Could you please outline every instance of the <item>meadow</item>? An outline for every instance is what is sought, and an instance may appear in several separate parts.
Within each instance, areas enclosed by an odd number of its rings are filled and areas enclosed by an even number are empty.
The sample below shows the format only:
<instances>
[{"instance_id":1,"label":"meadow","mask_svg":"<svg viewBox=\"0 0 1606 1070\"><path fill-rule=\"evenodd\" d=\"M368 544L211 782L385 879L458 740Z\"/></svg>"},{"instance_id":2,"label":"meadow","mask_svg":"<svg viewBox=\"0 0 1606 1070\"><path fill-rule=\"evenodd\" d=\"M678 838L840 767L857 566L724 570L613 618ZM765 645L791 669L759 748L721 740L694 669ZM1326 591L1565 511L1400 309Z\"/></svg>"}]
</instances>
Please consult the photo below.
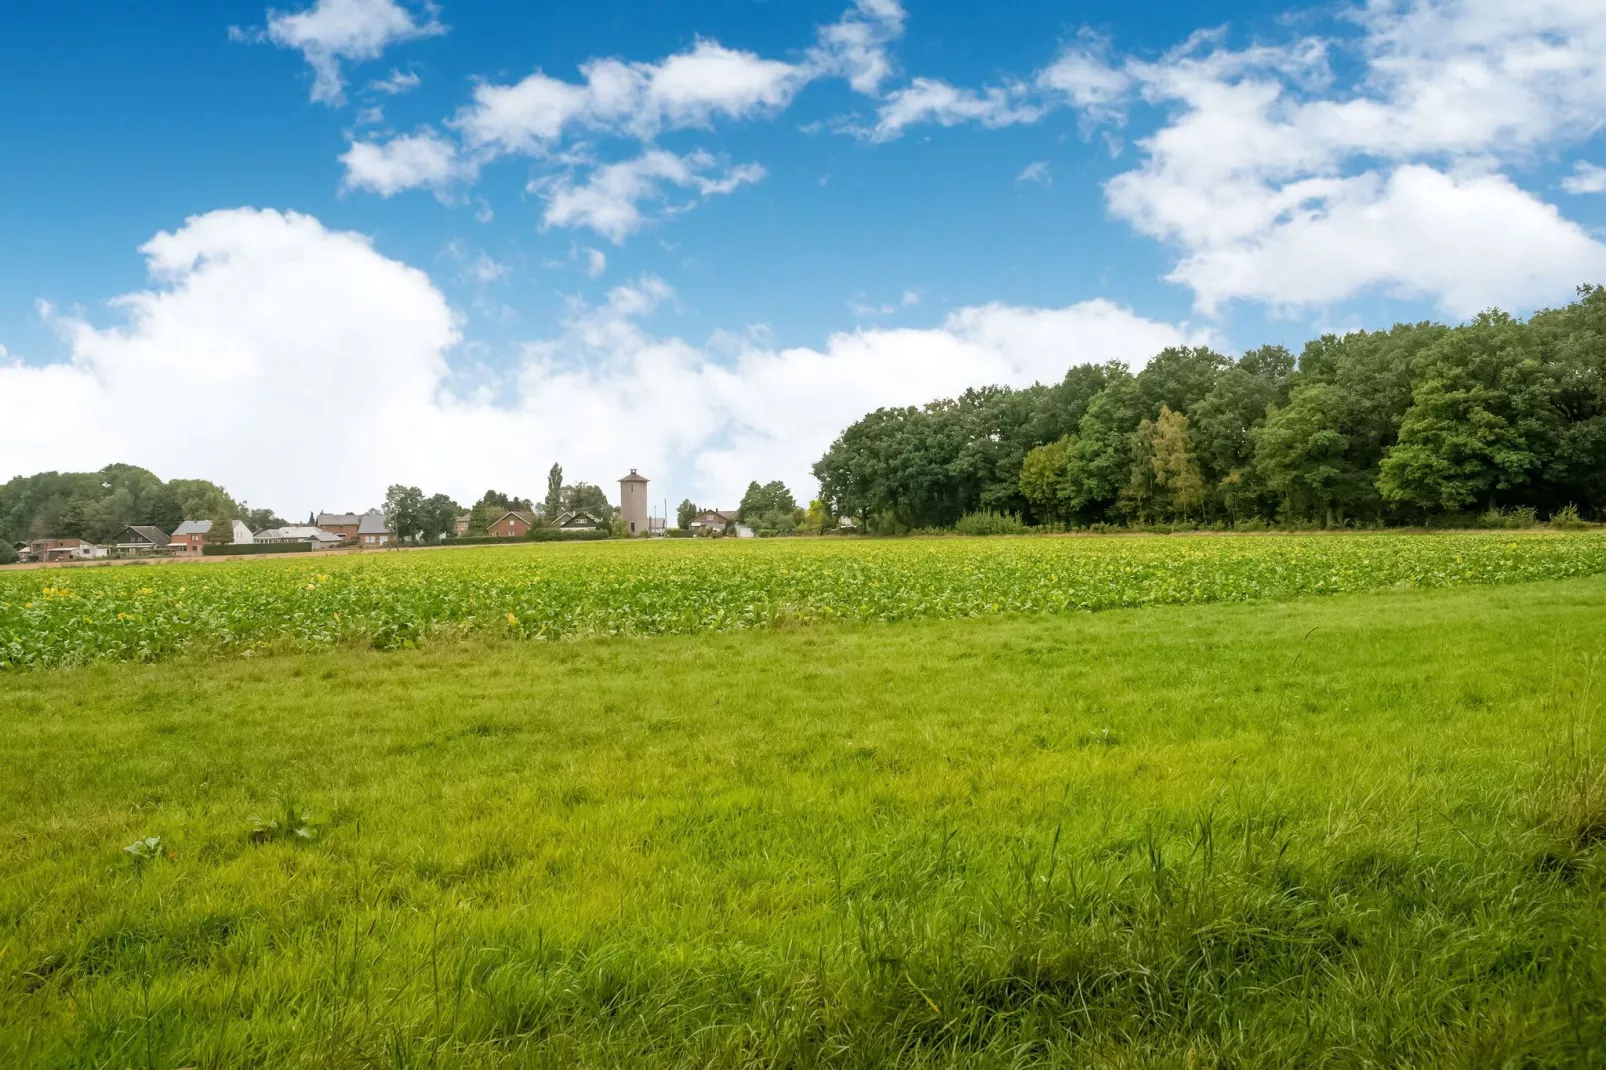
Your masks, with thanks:
<instances>
[{"instance_id":1,"label":"meadow","mask_svg":"<svg viewBox=\"0 0 1606 1070\"><path fill-rule=\"evenodd\" d=\"M688 634L818 622L862 622L1259 600L1399 588L1511 583L1606 573L1606 540L1594 534L1508 533L1417 535L1376 533L1341 536L1025 538L996 539L684 541L519 546L373 554L311 561L268 560L196 565L67 569L0 573L0 671L122 660L152 661L178 654L254 655L355 645L390 649L473 634L547 640L590 636Z\"/></svg>"},{"instance_id":2,"label":"meadow","mask_svg":"<svg viewBox=\"0 0 1606 1070\"><path fill-rule=\"evenodd\" d=\"M986 1066L1581 1066L1606 1062L1606 783L1598 673L1606 638L1606 576L1566 580L1086 613L1016 614L535 643L489 629L411 650L337 649L255 658L188 657L0 674L0 843L0 1065L37 1067ZM1376 565L1345 581L1374 587L1499 567L1513 541L1445 541L1407 565L1411 542L1356 539L1288 542L1282 562L1327 550ZM1196 576L1171 540L1134 541L1151 601L1185 601ZM1021 545L1051 568L1085 550L1067 541ZM745 549L716 559L775 574L777 560ZM1296 581L1309 587L1343 575L1330 555ZM1535 543L1565 562L1589 559L1576 542ZM370 584L394 565L364 559L349 574ZM1240 543L1197 541L1187 552L1235 554ZM886 562L920 560L925 544L904 544ZM811 568L844 570L849 559L820 554ZM121 569L93 581L129 585Z\"/></svg>"}]
</instances>

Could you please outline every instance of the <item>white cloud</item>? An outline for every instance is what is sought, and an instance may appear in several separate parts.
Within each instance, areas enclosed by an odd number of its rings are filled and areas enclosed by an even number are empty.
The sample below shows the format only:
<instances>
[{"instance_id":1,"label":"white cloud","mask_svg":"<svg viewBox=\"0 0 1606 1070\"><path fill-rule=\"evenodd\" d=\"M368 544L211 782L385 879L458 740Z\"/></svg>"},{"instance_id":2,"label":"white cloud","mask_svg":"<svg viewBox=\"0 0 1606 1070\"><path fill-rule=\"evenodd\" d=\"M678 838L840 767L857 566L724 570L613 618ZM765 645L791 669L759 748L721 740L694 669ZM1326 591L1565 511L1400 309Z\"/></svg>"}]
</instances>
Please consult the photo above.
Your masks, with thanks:
<instances>
[{"instance_id":1,"label":"white cloud","mask_svg":"<svg viewBox=\"0 0 1606 1070\"><path fill-rule=\"evenodd\" d=\"M995 305L960 310L928 330L871 330L833 335L823 348L771 349L760 334L720 336L725 352L647 333L639 319L673 299L669 286L651 277L614 289L600 307L574 303L558 337L527 348L505 391L459 391L448 359L459 343L458 316L426 274L378 254L363 237L327 230L309 216L238 208L197 217L143 247L156 284L114 303L127 322L102 328L81 320L59 321L71 351L71 361L45 366L0 366L0 455L16 472L97 468L117 459L163 473L217 479L238 496L293 514L313 508L364 508L398 480L470 500L488 484L535 493L551 461L604 486L632 466L654 478L654 495L732 503L750 479L783 478L800 494L812 489L808 468L846 424L878 406L915 404L978 384L1058 380L1068 364L1122 358L1138 364L1165 345L1212 340L1210 335L1144 319L1103 300L1048 311ZM186 454L153 428L180 427L206 450Z\"/></svg>"},{"instance_id":2,"label":"white cloud","mask_svg":"<svg viewBox=\"0 0 1606 1070\"><path fill-rule=\"evenodd\" d=\"M318 0L312 7L293 13L270 11L265 37L273 43L300 51L315 73L311 100L335 105L343 102L344 85L341 60L362 62L376 59L392 44L447 32L435 17L434 10L426 5L422 20L395 0ZM246 35L230 32L238 38Z\"/></svg>"},{"instance_id":3,"label":"white cloud","mask_svg":"<svg viewBox=\"0 0 1606 1070\"><path fill-rule=\"evenodd\" d=\"M921 294L918 290L910 289L904 292L900 303L905 307L913 307L919 305L921 298Z\"/></svg>"},{"instance_id":4,"label":"white cloud","mask_svg":"<svg viewBox=\"0 0 1606 1070\"><path fill-rule=\"evenodd\" d=\"M783 109L808 78L803 68L725 47L713 41L699 40L691 50L671 56L657 64L629 63L616 59L593 60L581 67L582 81L573 84L538 71L511 85L483 83L475 87L473 104L460 110L452 123L469 147L494 153L538 154L547 151L571 131L587 130L622 133L648 140L662 130L707 127L715 118L748 119Z\"/></svg>"},{"instance_id":5,"label":"white cloud","mask_svg":"<svg viewBox=\"0 0 1606 1070\"><path fill-rule=\"evenodd\" d=\"M1044 108L1028 99L1026 85L1017 83L1002 87L987 87L979 91L955 87L943 81L916 77L908 86L888 94L879 108L876 124L861 134L874 141L888 141L900 136L907 127L923 123L934 123L947 127L973 122L989 128L1036 122L1046 113Z\"/></svg>"},{"instance_id":6,"label":"white cloud","mask_svg":"<svg viewBox=\"0 0 1606 1070\"><path fill-rule=\"evenodd\" d=\"M1052 174L1050 164L1046 161L1034 161L1025 166L1017 177L1017 182L1026 182L1038 184L1046 188L1052 186Z\"/></svg>"},{"instance_id":7,"label":"white cloud","mask_svg":"<svg viewBox=\"0 0 1606 1070\"><path fill-rule=\"evenodd\" d=\"M380 107L374 106L365 108L359 110L354 121L354 126L365 126L378 125L384 122L384 110Z\"/></svg>"},{"instance_id":8,"label":"white cloud","mask_svg":"<svg viewBox=\"0 0 1606 1070\"><path fill-rule=\"evenodd\" d=\"M1583 161L1575 163L1573 174L1563 180L1562 187L1566 193L1577 194L1606 193L1606 169Z\"/></svg>"},{"instance_id":9,"label":"white cloud","mask_svg":"<svg viewBox=\"0 0 1606 1070\"><path fill-rule=\"evenodd\" d=\"M547 201L542 223L550 227L586 227L618 244L648 222L640 207L641 202L663 200L668 188L689 190L698 198L727 194L742 186L761 180L765 172L758 164L744 164L720 173L713 171L717 161L706 153L696 152L683 156L655 148L633 159L597 167L582 184L565 175L540 181L530 187ZM683 210L689 205L681 205L673 211Z\"/></svg>"},{"instance_id":10,"label":"white cloud","mask_svg":"<svg viewBox=\"0 0 1606 1070\"><path fill-rule=\"evenodd\" d=\"M1086 49L1069 52L1039 80L1058 83L1094 122L1120 118L1123 103L1136 99L1168 109L1160 128L1138 141L1142 162L1105 187L1112 214L1181 251L1172 279L1192 286L1203 310L1237 298L1297 307L1341 300L1374 288L1426 297L1451 314L1467 314L1491 303L1523 306L1559 299L1575 284L1601 277L1606 247L1497 171L1502 165L1532 161L1543 148L1586 137L1600 128L1606 109L1606 23L1599 0L1408 0L1399 3L1374 0L1354 15L1359 35L1230 49L1216 33L1201 34L1155 62L1128 60L1114 67Z\"/></svg>"},{"instance_id":11,"label":"white cloud","mask_svg":"<svg viewBox=\"0 0 1606 1070\"><path fill-rule=\"evenodd\" d=\"M872 96L878 95L883 81L891 75L894 66L887 50L888 45L902 35L906 14L898 0L858 0L837 22L819 28L817 46L810 52L810 60L816 74L843 76L855 91Z\"/></svg>"},{"instance_id":12,"label":"white cloud","mask_svg":"<svg viewBox=\"0 0 1606 1070\"><path fill-rule=\"evenodd\" d=\"M387 78L369 82L369 89L389 95L400 95L410 92L418 87L421 83L421 77L415 72L393 69Z\"/></svg>"},{"instance_id":13,"label":"white cloud","mask_svg":"<svg viewBox=\"0 0 1606 1070\"><path fill-rule=\"evenodd\" d=\"M368 190L387 197L411 188L428 187L440 192L459 179L473 177L473 165L459 159L456 146L433 131L425 130L415 134L398 136L386 142L353 142L340 158L346 169L342 188Z\"/></svg>"},{"instance_id":14,"label":"white cloud","mask_svg":"<svg viewBox=\"0 0 1606 1070\"><path fill-rule=\"evenodd\" d=\"M607 264L607 257L603 251L593 248L584 249L586 262L586 275L591 278L598 278L606 272Z\"/></svg>"}]
</instances>

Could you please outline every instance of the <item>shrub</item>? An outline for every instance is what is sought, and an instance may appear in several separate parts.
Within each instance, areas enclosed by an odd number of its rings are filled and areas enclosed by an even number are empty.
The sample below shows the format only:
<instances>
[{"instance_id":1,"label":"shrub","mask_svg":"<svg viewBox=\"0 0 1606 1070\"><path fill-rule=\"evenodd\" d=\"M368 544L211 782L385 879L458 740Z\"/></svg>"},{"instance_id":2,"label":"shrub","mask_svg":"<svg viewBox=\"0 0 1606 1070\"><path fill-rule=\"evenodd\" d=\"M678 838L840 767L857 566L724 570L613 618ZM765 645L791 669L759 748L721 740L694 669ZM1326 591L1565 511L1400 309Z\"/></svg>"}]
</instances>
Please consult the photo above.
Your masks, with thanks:
<instances>
[{"instance_id":1,"label":"shrub","mask_svg":"<svg viewBox=\"0 0 1606 1070\"><path fill-rule=\"evenodd\" d=\"M244 544L204 545L201 552L206 556L236 556L266 554L301 553L310 552L313 547L308 543L269 543L267 544Z\"/></svg>"},{"instance_id":2,"label":"shrub","mask_svg":"<svg viewBox=\"0 0 1606 1070\"><path fill-rule=\"evenodd\" d=\"M9 541L0 540L0 565L11 564L18 561L19 556L16 550Z\"/></svg>"},{"instance_id":3,"label":"shrub","mask_svg":"<svg viewBox=\"0 0 1606 1070\"><path fill-rule=\"evenodd\" d=\"M1508 509L1491 508L1479 517L1476 526L1484 528L1499 529L1522 529L1534 527L1537 522L1536 510L1530 506L1520 506Z\"/></svg>"},{"instance_id":4,"label":"shrub","mask_svg":"<svg viewBox=\"0 0 1606 1070\"><path fill-rule=\"evenodd\" d=\"M1552 514L1548 523L1552 527L1561 530L1577 530L1586 526L1575 504L1568 504Z\"/></svg>"},{"instance_id":5,"label":"shrub","mask_svg":"<svg viewBox=\"0 0 1606 1070\"><path fill-rule=\"evenodd\" d=\"M954 527L957 532L964 535L1001 535L1025 533L1027 529L1017 514L984 510L980 512L969 513L962 517Z\"/></svg>"},{"instance_id":6,"label":"shrub","mask_svg":"<svg viewBox=\"0 0 1606 1070\"><path fill-rule=\"evenodd\" d=\"M1234 525L1234 529L1241 532L1262 532L1268 529L1264 520L1259 517L1252 516L1238 521Z\"/></svg>"}]
</instances>

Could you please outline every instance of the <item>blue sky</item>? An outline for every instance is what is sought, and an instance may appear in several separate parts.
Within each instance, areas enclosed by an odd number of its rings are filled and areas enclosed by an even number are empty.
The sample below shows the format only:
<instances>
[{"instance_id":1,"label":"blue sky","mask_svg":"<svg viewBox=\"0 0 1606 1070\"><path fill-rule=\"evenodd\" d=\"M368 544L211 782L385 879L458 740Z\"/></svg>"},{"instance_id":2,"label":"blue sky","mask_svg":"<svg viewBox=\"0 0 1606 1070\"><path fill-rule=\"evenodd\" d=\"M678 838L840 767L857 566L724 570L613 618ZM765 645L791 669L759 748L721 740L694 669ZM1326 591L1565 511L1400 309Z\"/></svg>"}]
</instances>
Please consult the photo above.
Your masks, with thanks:
<instances>
[{"instance_id":1,"label":"blue sky","mask_svg":"<svg viewBox=\"0 0 1606 1070\"><path fill-rule=\"evenodd\" d=\"M1494 303L1518 312L1566 301L1576 283L1606 280L1606 156L1598 132L1606 107L1606 6L1598 0L1404 0L1356 5L860 1L550 4L322 0L286 4L88 5L70 19L46 4L8 10L0 40L0 132L10 150L0 178L0 474L133 460L168 476L204 476L284 512L366 506L398 480L472 499L487 485L533 493L552 460L604 487L631 465L655 477L654 495L724 505L751 479L785 478L806 496L809 464L843 425L876 405L916 403L976 383L1057 378L1074 361L1119 357L1137 365L1170 341L1207 341L1230 350L1411 318L1460 319ZM199 421L209 447L175 451L160 430Z\"/></svg>"}]
</instances>

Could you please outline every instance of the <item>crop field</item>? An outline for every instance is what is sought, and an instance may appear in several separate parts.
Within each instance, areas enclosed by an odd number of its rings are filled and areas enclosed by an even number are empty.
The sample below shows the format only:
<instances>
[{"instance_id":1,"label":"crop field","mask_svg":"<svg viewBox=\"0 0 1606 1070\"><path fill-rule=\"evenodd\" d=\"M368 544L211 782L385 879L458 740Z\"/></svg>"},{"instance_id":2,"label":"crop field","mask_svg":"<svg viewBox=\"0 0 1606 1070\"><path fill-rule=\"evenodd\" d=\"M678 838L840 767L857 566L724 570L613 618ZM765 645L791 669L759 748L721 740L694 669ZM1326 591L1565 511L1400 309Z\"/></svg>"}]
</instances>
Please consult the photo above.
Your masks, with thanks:
<instances>
[{"instance_id":1,"label":"crop field","mask_svg":"<svg viewBox=\"0 0 1606 1070\"><path fill-rule=\"evenodd\" d=\"M361 645L390 650L444 635L478 634L536 639L735 631L783 623L888 621L1270 599L1400 588L1512 583L1606 573L1606 538L1592 535L1503 534L1222 537L943 539L892 541L793 540L542 545L378 554L300 562L283 560L0 573L0 670L88 664L106 660L151 661L186 651L243 655Z\"/></svg>"}]
</instances>

